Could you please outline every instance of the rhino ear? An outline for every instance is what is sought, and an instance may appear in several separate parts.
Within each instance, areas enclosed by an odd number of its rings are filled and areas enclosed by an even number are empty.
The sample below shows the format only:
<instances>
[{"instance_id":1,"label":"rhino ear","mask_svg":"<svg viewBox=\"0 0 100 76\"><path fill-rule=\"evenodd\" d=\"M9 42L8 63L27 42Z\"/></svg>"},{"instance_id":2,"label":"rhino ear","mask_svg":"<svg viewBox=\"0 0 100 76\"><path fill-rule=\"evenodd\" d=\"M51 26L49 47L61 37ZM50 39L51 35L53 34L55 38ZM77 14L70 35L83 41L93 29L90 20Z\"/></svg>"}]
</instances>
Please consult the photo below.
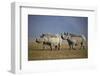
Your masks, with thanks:
<instances>
[{"instance_id":1,"label":"rhino ear","mask_svg":"<svg viewBox=\"0 0 100 76\"><path fill-rule=\"evenodd\" d=\"M67 34L65 35L67 35L71 34L67 32Z\"/></svg>"},{"instance_id":2,"label":"rhino ear","mask_svg":"<svg viewBox=\"0 0 100 76\"><path fill-rule=\"evenodd\" d=\"M69 34L67 33L69 32L66 33L65 31L64 34L65 35Z\"/></svg>"},{"instance_id":3,"label":"rhino ear","mask_svg":"<svg viewBox=\"0 0 100 76\"><path fill-rule=\"evenodd\" d=\"M63 33L60 34L63 35Z\"/></svg>"},{"instance_id":4,"label":"rhino ear","mask_svg":"<svg viewBox=\"0 0 100 76\"><path fill-rule=\"evenodd\" d=\"M42 36L40 37L44 36L44 34L43 32L40 36Z\"/></svg>"}]
</instances>

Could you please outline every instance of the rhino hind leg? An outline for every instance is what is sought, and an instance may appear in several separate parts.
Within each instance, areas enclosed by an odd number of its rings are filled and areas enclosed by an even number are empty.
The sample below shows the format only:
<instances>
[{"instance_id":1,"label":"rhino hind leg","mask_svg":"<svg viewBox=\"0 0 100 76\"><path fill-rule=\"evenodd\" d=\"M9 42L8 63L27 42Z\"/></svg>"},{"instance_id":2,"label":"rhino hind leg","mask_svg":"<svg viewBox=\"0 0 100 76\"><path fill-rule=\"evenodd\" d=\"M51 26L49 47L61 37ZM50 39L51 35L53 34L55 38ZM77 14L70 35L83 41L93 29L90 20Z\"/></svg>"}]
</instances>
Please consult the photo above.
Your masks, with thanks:
<instances>
[{"instance_id":1,"label":"rhino hind leg","mask_svg":"<svg viewBox=\"0 0 100 76\"><path fill-rule=\"evenodd\" d=\"M52 45L50 45L51 52L53 50Z\"/></svg>"},{"instance_id":2,"label":"rhino hind leg","mask_svg":"<svg viewBox=\"0 0 100 76\"><path fill-rule=\"evenodd\" d=\"M58 44L58 50L62 49L59 47L62 45Z\"/></svg>"},{"instance_id":3,"label":"rhino hind leg","mask_svg":"<svg viewBox=\"0 0 100 76\"><path fill-rule=\"evenodd\" d=\"M55 47L55 50L59 49L58 48L57 44Z\"/></svg>"}]
</instances>

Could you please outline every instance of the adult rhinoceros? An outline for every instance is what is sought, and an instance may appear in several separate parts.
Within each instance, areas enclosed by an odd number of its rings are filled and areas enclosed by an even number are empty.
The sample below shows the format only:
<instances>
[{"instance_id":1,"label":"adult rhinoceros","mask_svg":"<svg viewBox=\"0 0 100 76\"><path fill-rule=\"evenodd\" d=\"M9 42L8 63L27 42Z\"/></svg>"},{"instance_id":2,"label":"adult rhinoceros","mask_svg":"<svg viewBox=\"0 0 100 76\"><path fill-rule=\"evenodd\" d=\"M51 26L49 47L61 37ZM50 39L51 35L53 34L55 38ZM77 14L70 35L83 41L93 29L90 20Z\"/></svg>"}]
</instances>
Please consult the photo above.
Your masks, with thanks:
<instances>
[{"instance_id":1,"label":"adult rhinoceros","mask_svg":"<svg viewBox=\"0 0 100 76\"><path fill-rule=\"evenodd\" d=\"M80 50L81 48L85 49L87 45L86 41L86 37L82 34L83 35L78 35L72 34L67 32L66 34L65 32L61 35L62 39L67 40L68 44L70 49L75 49L72 47L76 47L74 46L79 45L80 46Z\"/></svg>"},{"instance_id":2,"label":"adult rhinoceros","mask_svg":"<svg viewBox=\"0 0 100 76\"><path fill-rule=\"evenodd\" d=\"M55 35L47 33L48 34L43 34L39 37L41 38L39 40L37 37L36 42L41 43L42 41L43 46L43 48L44 50L46 45L50 46L50 49L53 50L53 48L60 50L61 45L62 41L62 40L61 36L57 34Z\"/></svg>"}]
</instances>

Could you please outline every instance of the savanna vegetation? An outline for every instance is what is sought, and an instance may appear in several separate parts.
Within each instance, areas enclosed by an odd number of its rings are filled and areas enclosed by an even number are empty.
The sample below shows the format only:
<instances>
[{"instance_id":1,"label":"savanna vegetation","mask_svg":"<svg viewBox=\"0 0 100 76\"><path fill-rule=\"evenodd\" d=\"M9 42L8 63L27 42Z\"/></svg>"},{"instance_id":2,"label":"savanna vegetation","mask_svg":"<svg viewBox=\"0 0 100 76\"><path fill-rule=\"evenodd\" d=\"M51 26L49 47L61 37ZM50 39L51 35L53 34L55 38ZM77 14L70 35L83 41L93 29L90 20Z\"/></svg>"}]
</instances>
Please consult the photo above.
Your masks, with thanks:
<instances>
[{"instance_id":1,"label":"savanna vegetation","mask_svg":"<svg viewBox=\"0 0 100 76\"><path fill-rule=\"evenodd\" d=\"M62 49L58 50L54 48L53 49L52 51L49 46L46 46L45 50L44 48L43 50L43 45L41 44L39 44L35 42L29 42L28 45L28 58L29 62L31 60L46 60L51 59L49 60L54 59L73 59L84 58L88 58L88 53L87 49L83 49L81 48L80 50L79 46L76 46L75 49L69 49L69 48L68 44L63 44L62 43L61 48Z\"/></svg>"}]
</instances>

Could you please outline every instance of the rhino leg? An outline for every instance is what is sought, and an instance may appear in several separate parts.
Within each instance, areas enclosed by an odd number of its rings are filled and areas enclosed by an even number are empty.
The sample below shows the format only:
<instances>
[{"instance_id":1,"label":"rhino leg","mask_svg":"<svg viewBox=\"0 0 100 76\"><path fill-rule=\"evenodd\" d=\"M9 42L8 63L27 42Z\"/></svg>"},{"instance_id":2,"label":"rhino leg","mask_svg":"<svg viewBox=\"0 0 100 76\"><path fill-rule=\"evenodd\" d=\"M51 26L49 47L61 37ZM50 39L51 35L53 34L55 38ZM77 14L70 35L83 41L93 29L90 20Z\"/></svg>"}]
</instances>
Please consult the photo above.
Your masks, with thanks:
<instances>
[{"instance_id":1,"label":"rhino leg","mask_svg":"<svg viewBox=\"0 0 100 76\"><path fill-rule=\"evenodd\" d=\"M50 49L53 50L52 45L50 45Z\"/></svg>"},{"instance_id":2,"label":"rhino leg","mask_svg":"<svg viewBox=\"0 0 100 76\"><path fill-rule=\"evenodd\" d=\"M56 44L55 48L57 51L58 46Z\"/></svg>"},{"instance_id":3,"label":"rhino leg","mask_svg":"<svg viewBox=\"0 0 100 76\"><path fill-rule=\"evenodd\" d=\"M62 49L60 48L60 44L58 44L58 50Z\"/></svg>"}]
</instances>

